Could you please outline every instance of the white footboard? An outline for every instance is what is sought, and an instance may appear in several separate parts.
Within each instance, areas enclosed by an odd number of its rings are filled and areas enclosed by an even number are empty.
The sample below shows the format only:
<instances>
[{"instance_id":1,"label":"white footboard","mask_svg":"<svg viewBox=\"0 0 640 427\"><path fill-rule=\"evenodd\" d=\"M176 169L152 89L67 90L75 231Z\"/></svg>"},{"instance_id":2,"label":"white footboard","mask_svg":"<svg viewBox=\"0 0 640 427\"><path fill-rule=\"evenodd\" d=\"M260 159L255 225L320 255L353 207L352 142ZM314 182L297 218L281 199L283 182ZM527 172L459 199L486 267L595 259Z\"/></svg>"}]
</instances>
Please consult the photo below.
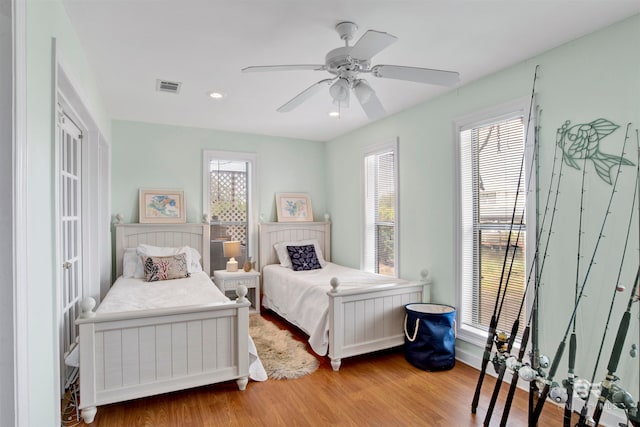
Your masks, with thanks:
<instances>
[{"instance_id":1,"label":"white footboard","mask_svg":"<svg viewBox=\"0 0 640 427\"><path fill-rule=\"evenodd\" d=\"M342 358L348 357L394 347L404 344L404 336L403 325L406 304L417 302L429 302L431 282L427 280L427 273L423 272L421 281L413 284L373 285L365 291L359 290L340 290L337 278L331 281L332 289L329 293L329 355L334 372L339 370Z\"/></svg>"},{"instance_id":2,"label":"white footboard","mask_svg":"<svg viewBox=\"0 0 640 427\"><path fill-rule=\"evenodd\" d=\"M80 346L80 408L86 424L93 422L97 406L141 397L230 380L237 380L239 388L243 390L248 382L249 368L248 337L248 312L250 304L245 298L243 303L232 302L228 303L166 309L159 309L120 313L98 314L93 312L90 303L83 302L83 313L76 322L79 326Z\"/></svg>"}]
</instances>

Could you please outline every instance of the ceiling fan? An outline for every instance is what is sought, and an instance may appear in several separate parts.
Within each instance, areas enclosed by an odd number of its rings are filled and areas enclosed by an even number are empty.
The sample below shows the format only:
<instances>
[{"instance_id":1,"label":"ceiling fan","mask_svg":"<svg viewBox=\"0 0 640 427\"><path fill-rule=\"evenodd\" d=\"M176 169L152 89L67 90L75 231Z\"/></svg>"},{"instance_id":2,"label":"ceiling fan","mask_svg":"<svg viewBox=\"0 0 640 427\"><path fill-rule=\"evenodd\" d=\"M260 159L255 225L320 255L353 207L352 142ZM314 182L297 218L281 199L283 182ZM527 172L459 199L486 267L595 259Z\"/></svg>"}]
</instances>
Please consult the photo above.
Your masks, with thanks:
<instances>
[{"instance_id":1,"label":"ceiling fan","mask_svg":"<svg viewBox=\"0 0 640 427\"><path fill-rule=\"evenodd\" d=\"M373 30L369 30L352 46L348 45L358 28L354 22L340 22L335 27L341 39L345 41L345 46L331 50L325 57L325 64L309 64L254 66L243 68L242 72L280 71L299 70L327 71L335 77L321 80L306 89L276 110L280 112L287 112L296 108L324 87L329 85L329 92L336 104L348 107L351 89L368 117L375 120L385 115L385 110L373 89L366 80L360 77L360 73L369 73L375 77L386 78L438 85L451 86L459 82L460 77L458 72L394 65L379 65L371 66L371 58L396 41L396 37L387 33Z\"/></svg>"}]
</instances>

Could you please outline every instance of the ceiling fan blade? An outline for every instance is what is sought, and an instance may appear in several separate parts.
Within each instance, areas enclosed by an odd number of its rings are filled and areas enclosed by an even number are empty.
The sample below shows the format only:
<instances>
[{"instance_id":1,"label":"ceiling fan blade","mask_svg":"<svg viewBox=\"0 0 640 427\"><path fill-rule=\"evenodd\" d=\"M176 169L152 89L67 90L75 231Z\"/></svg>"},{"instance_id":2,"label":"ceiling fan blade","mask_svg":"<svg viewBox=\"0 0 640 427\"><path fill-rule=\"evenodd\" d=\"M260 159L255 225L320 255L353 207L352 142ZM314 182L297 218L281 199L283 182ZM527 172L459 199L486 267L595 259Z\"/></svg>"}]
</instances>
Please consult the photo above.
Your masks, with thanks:
<instances>
[{"instance_id":1,"label":"ceiling fan blade","mask_svg":"<svg viewBox=\"0 0 640 427\"><path fill-rule=\"evenodd\" d=\"M324 79L312 85L297 95L289 101L277 109L278 112L289 112L297 107L316 93L325 85L331 84L335 79Z\"/></svg>"},{"instance_id":2,"label":"ceiling fan blade","mask_svg":"<svg viewBox=\"0 0 640 427\"><path fill-rule=\"evenodd\" d=\"M356 59L370 61L372 57L396 41L397 37L387 33L373 30L369 30L355 43L350 52L350 56Z\"/></svg>"},{"instance_id":3,"label":"ceiling fan blade","mask_svg":"<svg viewBox=\"0 0 640 427\"><path fill-rule=\"evenodd\" d=\"M320 71L326 69L325 65L315 64L298 64L296 65L280 65L258 66L250 66L246 67L241 70L243 72L259 72L280 71L303 70L307 70Z\"/></svg>"},{"instance_id":4,"label":"ceiling fan blade","mask_svg":"<svg viewBox=\"0 0 640 427\"><path fill-rule=\"evenodd\" d=\"M356 96L367 116L372 120L376 120L385 116L386 112L379 99L373 90L364 80L360 80L353 90Z\"/></svg>"},{"instance_id":5,"label":"ceiling fan blade","mask_svg":"<svg viewBox=\"0 0 640 427\"><path fill-rule=\"evenodd\" d=\"M460 81L460 75L456 72L423 68L389 65L377 65L372 68L371 71L375 77L387 78L410 81L429 84L448 86L452 86Z\"/></svg>"}]
</instances>

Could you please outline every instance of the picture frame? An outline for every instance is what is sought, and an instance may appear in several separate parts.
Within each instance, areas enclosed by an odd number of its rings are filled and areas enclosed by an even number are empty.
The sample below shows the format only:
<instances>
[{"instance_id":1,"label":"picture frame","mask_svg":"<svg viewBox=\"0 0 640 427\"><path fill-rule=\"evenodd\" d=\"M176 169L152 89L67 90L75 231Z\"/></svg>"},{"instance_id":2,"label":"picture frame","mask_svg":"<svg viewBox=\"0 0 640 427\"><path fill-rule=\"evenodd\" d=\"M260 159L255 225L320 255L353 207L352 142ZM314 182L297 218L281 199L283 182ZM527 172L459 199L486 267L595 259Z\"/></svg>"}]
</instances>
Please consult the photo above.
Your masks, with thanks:
<instances>
[{"instance_id":1,"label":"picture frame","mask_svg":"<svg viewBox=\"0 0 640 427\"><path fill-rule=\"evenodd\" d=\"M310 197L305 193L276 193L277 222L313 222L313 215Z\"/></svg>"},{"instance_id":2,"label":"picture frame","mask_svg":"<svg viewBox=\"0 0 640 427\"><path fill-rule=\"evenodd\" d=\"M154 223L158 224L177 223L186 223L184 196L184 191L172 189L147 189L141 188L139 191L139 223Z\"/></svg>"}]
</instances>

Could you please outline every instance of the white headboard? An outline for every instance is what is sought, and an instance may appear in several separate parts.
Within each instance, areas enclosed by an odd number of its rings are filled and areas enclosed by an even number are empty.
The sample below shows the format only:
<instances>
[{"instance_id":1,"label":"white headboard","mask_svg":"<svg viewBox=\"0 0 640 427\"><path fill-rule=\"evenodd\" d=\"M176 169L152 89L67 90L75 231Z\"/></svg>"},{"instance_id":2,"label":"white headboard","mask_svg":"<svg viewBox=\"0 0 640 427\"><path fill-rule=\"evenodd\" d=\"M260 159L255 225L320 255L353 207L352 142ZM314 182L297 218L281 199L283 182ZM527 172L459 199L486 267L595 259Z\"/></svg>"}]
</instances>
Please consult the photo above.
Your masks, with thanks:
<instances>
[{"instance_id":1,"label":"white headboard","mask_svg":"<svg viewBox=\"0 0 640 427\"><path fill-rule=\"evenodd\" d=\"M331 257L330 222L281 222L277 223L263 223L259 224L259 272L265 266L271 264L279 263L274 247L275 243L287 241L295 241L313 239L317 239L319 243L325 260L330 261Z\"/></svg>"},{"instance_id":2,"label":"white headboard","mask_svg":"<svg viewBox=\"0 0 640 427\"><path fill-rule=\"evenodd\" d=\"M119 224L115 225L116 235L115 251L116 273L116 277L121 276L123 267L122 262L125 248L134 248L141 244L146 244L164 247L174 247L189 246L198 250L202 257L201 261L204 271L210 274L210 228L209 224L194 223L190 224L139 224Z\"/></svg>"}]
</instances>

